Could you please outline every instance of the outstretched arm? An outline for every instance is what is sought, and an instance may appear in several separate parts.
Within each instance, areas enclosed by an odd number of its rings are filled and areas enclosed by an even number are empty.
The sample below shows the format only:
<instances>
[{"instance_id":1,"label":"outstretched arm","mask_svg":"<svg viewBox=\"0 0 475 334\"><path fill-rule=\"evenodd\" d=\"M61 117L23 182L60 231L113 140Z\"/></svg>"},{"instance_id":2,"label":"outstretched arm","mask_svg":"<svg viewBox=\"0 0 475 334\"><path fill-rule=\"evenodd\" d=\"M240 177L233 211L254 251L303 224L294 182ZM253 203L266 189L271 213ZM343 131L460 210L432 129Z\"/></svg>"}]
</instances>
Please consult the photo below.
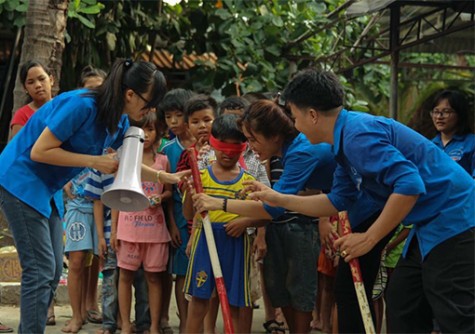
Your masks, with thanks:
<instances>
[{"instance_id":1,"label":"outstretched arm","mask_svg":"<svg viewBox=\"0 0 475 334\"><path fill-rule=\"evenodd\" d=\"M417 195L405 195L393 193L389 197L381 214L366 232L362 233L352 233L338 239L335 243L335 248L345 251L348 255L343 259L347 262L354 258L358 257L367 253L385 236L391 232L399 223L405 219L416 203L419 196Z\"/></svg>"},{"instance_id":2,"label":"outstretched arm","mask_svg":"<svg viewBox=\"0 0 475 334\"><path fill-rule=\"evenodd\" d=\"M289 195L279 193L257 181L250 181L245 183L247 186L246 190L252 192L248 195L252 199L259 200L271 206L283 207L291 211L295 211L308 216L314 217L329 216L337 214L338 210L333 205L328 198L326 194L321 194L309 196Z\"/></svg>"}]
</instances>

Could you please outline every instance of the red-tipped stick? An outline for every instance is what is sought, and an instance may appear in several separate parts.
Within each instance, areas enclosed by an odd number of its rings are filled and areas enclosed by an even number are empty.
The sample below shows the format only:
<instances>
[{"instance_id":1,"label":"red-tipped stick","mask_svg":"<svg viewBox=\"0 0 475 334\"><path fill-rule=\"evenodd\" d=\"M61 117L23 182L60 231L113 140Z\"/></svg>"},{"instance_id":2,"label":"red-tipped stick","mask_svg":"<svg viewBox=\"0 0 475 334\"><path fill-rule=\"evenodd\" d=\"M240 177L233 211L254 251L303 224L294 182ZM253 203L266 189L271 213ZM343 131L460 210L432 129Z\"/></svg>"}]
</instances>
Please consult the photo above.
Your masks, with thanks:
<instances>
[{"instance_id":1,"label":"red-tipped stick","mask_svg":"<svg viewBox=\"0 0 475 334\"><path fill-rule=\"evenodd\" d=\"M213 272L215 279L217 291L221 305L224 325L225 334L234 334L234 330L231 315L227 294L218 256L214 237L211 226L211 223L207 212L201 213L205 235L210 257ZM203 191L201 180L196 157L193 149L188 149L194 185L196 193L202 193Z\"/></svg>"},{"instance_id":2,"label":"red-tipped stick","mask_svg":"<svg viewBox=\"0 0 475 334\"><path fill-rule=\"evenodd\" d=\"M372 334L376 333L367 297L365 292L364 283L362 279L361 271L358 258L355 258L351 260L350 259L349 263L356 292L357 297L360 310L366 334L367 333ZM339 212L339 222L342 228L342 235L344 236L352 233L347 211L342 211L344 212Z\"/></svg>"}]
</instances>

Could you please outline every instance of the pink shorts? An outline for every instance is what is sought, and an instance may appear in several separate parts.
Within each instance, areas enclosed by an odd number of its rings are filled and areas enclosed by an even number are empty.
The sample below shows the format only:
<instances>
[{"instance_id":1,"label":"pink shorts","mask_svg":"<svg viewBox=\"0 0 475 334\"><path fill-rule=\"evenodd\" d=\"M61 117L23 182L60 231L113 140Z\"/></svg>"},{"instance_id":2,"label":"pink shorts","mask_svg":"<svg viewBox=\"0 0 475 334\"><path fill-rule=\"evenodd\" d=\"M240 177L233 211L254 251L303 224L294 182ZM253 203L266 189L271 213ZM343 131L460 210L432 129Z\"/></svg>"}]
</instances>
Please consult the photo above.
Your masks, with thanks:
<instances>
[{"instance_id":1,"label":"pink shorts","mask_svg":"<svg viewBox=\"0 0 475 334\"><path fill-rule=\"evenodd\" d=\"M120 245L117 254L118 267L133 271L137 271L143 262L143 269L148 272L162 272L166 270L169 254L169 243L136 243L120 240Z\"/></svg>"}]
</instances>

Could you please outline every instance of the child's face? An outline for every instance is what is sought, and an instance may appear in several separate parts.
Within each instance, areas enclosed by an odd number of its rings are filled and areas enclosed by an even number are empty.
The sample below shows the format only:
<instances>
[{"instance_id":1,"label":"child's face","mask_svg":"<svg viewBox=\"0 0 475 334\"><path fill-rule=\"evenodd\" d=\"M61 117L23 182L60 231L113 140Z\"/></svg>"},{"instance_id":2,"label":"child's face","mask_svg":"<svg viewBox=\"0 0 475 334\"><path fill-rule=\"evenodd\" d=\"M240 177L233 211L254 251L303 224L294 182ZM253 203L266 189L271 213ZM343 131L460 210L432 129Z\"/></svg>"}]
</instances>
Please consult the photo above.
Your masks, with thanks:
<instances>
[{"instance_id":1,"label":"child's face","mask_svg":"<svg viewBox=\"0 0 475 334\"><path fill-rule=\"evenodd\" d=\"M209 109L205 109L194 112L188 119L188 125L190 132L197 140L208 141L211 132L212 124L214 120L214 115L213 110Z\"/></svg>"},{"instance_id":2,"label":"child's face","mask_svg":"<svg viewBox=\"0 0 475 334\"><path fill-rule=\"evenodd\" d=\"M242 154L233 155L235 156L230 156L223 152L216 149L214 149L216 158L216 162L224 169L232 169L238 162L241 155ZM228 144L242 144L242 142L238 140L228 139L225 139L221 141Z\"/></svg>"},{"instance_id":3,"label":"child's face","mask_svg":"<svg viewBox=\"0 0 475 334\"><path fill-rule=\"evenodd\" d=\"M54 82L53 77L47 73L45 71L41 66L34 66L29 69L27 75L25 82L24 87L34 102L41 105L47 101L51 100L52 96L52 86Z\"/></svg>"},{"instance_id":4,"label":"child's face","mask_svg":"<svg viewBox=\"0 0 475 334\"><path fill-rule=\"evenodd\" d=\"M144 130L145 136L144 149L148 149L152 147L155 144L157 137L156 129L154 125L152 124L146 124L142 129Z\"/></svg>"},{"instance_id":5,"label":"child's face","mask_svg":"<svg viewBox=\"0 0 475 334\"><path fill-rule=\"evenodd\" d=\"M169 129L174 135L179 136L185 132L186 130L186 124L184 120L184 114L182 111L178 110L173 110L175 111L166 111L165 114L165 120L167 125Z\"/></svg>"}]
</instances>

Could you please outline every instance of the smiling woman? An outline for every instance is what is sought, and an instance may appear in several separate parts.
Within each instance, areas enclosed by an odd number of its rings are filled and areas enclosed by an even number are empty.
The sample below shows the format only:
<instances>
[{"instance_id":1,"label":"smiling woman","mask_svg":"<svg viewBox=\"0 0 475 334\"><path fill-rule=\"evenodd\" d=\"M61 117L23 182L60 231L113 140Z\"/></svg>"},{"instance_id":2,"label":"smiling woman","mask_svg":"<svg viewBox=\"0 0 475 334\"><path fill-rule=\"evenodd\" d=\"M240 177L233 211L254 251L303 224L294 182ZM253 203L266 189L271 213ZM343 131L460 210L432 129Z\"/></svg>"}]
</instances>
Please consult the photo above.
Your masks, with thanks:
<instances>
[{"instance_id":1,"label":"smiling woman","mask_svg":"<svg viewBox=\"0 0 475 334\"><path fill-rule=\"evenodd\" d=\"M85 167L90 167L107 174L115 172L119 163L110 155L101 155L106 148L116 149L121 145L124 133L129 127L128 116L134 119L140 119L152 107L157 106L166 91L166 83L163 75L152 63L127 60L117 60L113 65L110 73L101 86L91 90L79 90L63 93L44 105L33 115L20 133L9 143L0 156L0 207L7 219L15 240L22 268L21 319L19 333L44 333L47 315L47 309L60 278L62 267L62 226L58 209L53 200L53 195ZM176 175L165 173L160 173L160 182L165 183L176 183L182 174ZM156 178L156 172L144 167L142 175L146 178ZM141 94L150 102L146 104L137 94Z\"/></svg>"},{"instance_id":2,"label":"smiling woman","mask_svg":"<svg viewBox=\"0 0 475 334\"><path fill-rule=\"evenodd\" d=\"M444 90L437 95L434 100L432 109L430 113L434 125L438 132L436 137L432 141L462 167L473 177L475 177L475 135L471 132L470 125L474 121L469 119L469 105L467 100L464 95L460 92L452 90Z\"/></svg>"}]
</instances>

